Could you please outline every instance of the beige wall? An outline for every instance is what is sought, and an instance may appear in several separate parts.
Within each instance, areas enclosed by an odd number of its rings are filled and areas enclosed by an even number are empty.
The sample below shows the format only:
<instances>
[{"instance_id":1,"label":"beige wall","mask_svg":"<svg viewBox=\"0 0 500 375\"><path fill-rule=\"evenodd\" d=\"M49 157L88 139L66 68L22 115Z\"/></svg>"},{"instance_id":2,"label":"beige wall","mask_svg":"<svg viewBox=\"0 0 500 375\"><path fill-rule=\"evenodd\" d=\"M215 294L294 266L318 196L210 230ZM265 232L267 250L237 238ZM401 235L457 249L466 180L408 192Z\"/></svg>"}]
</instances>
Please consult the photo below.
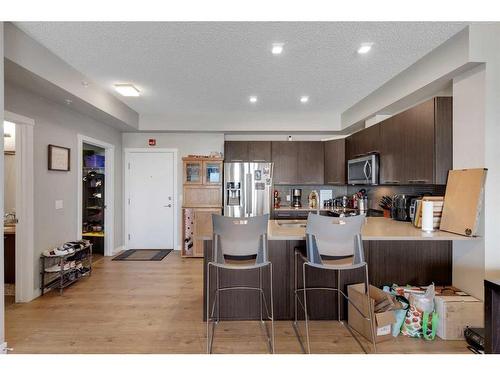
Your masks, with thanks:
<instances>
[{"instance_id":1,"label":"beige wall","mask_svg":"<svg viewBox=\"0 0 500 375\"><path fill-rule=\"evenodd\" d=\"M223 133L123 133L123 148L148 148L148 138L155 138L157 141L157 148L170 148L177 149L179 158L178 163L178 183L177 189L179 197L179 206L177 210L178 220L178 236L179 242L175 248L180 250L180 242L182 238L181 234L182 228L181 222L182 192L183 171L182 168L182 157L192 154L197 154L208 155L211 151L223 152L224 144L224 137Z\"/></svg>"},{"instance_id":2,"label":"beige wall","mask_svg":"<svg viewBox=\"0 0 500 375\"><path fill-rule=\"evenodd\" d=\"M73 110L69 107L48 100L17 86L7 83L5 87L5 109L11 112L28 117L35 121L34 130L34 206L35 254L33 262L35 276L39 274L39 255L45 250L74 239L80 229L77 226L77 187L79 183L77 172L77 161L78 133L115 145L115 175L114 179L115 193L114 243L115 248L122 245L123 234L122 227L122 167L121 133L117 130L94 120ZM47 167L47 148L50 143L71 148L71 172L66 172L49 171ZM63 200L63 208L56 211L55 206L55 200ZM39 278L35 277L35 291L39 286Z\"/></svg>"}]
</instances>

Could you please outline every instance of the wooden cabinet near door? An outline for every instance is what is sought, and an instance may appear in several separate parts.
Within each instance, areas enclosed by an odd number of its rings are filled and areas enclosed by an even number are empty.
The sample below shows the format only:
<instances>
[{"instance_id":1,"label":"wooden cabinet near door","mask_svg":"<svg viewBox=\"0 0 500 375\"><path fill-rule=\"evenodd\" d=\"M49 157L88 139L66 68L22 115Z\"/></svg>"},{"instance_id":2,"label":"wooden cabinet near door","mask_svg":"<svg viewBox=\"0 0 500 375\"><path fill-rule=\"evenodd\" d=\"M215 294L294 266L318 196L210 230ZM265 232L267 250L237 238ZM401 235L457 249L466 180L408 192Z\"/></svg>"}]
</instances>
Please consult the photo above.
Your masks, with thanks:
<instances>
[{"instance_id":1,"label":"wooden cabinet near door","mask_svg":"<svg viewBox=\"0 0 500 375\"><path fill-rule=\"evenodd\" d=\"M346 140L345 139L338 139L324 142L324 183L327 185L346 185L346 171L345 148Z\"/></svg>"},{"instance_id":2,"label":"wooden cabinet near door","mask_svg":"<svg viewBox=\"0 0 500 375\"><path fill-rule=\"evenodd\" d=\"M200 237L212 236L212 214L221 214L222 208L223 159L218 158L195 157L184 157L183 162L184 183L183 190L182 231L182 244L181 255L185 257L203 257L203 244ZM190 173L195 177L190 177Z\"/></svg>"},{"instance_id":3,"label":"wooden cabinet near door","mask_svg":"<svg viewBox=\"0 0 500 375\"><path fill-rule=\"evenodd\" d=\"M193 256L198 257L203 257L203 241L206 237L211 238L213 233L212 219L212 215L221 215L222 211L221 209L204 209L198 208L194 210L194 220L193 227L194 239L194 243Z\"/></svg>"}]
</instances>

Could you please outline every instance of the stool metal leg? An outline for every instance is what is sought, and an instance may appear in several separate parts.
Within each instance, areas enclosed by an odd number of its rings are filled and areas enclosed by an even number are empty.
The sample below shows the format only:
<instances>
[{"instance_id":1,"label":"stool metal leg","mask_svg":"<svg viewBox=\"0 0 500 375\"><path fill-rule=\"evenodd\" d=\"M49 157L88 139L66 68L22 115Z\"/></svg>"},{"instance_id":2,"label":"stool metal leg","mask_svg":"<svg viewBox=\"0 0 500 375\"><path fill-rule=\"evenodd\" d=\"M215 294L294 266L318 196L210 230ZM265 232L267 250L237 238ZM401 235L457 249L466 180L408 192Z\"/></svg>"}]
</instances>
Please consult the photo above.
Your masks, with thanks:
<instances>
[{"instance_id":1,"label":"stool metal leg","mask_svg":"<svg viewBox=\"0 0 500 375\"><path fill-rule=\"evenodd\" d=\"M368 269L368 265L366 264L365 263L366 288L366 292L368 301L369 313L370 324L372 340L374 353L377 353L376 343L374 322L374 314L372 310L372 306L370 302L369 283Z\"/></svg>"},{"instance_id":2,"label":"stool metal leg","mask_svg":"<svg viewBox=\"0 0 500 375\"><path fill-rule=\"evenodd\" d=\"M337 272L337 288L338 290L336 294L337 294L337 312L338 316L337 318L338 322L341 322L341 296L340 289L341 272L339 269Z\"/></svg>"},{"instance_id":3,"label":"stool metal leg","mask_svg":"<svg viewBox=\"0 0 500 375\"><path fill-rule=\"evenodd\" d=\"M304 303L304 307L305 323L306 329L307 349L309 355L311 352L310 347L309 326L308 317L307 302L307 298L306 293L307 295L306 278L306 263L304 263L303 266L303 285Z\"/></svg>"},{"instance_id":4,"label":"stool metal leg","mask_svg":"<svg viewBox=\"0 0 500 375\"><path fill-rule=\"evenodd\" d=\"M269 266L270 274L270 295L271 323L271 332L272 350L272 354L276 353L275 352L275 340L274 319L274 314L273 287L273 274L272 265L270 262Z\"/></svg>"}]
</instances>

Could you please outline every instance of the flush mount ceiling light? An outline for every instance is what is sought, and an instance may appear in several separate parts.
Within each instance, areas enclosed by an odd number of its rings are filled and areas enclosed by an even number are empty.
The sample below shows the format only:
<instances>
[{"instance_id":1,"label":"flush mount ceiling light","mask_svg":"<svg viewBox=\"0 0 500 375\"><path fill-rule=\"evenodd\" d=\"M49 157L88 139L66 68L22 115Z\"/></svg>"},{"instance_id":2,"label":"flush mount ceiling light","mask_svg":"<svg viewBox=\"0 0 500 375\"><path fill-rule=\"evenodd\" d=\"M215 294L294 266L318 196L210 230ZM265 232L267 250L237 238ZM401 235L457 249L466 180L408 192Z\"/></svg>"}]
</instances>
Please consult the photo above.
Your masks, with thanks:
<instances>
[{"instance_id":1,"label":"flush mount ceiling light","mask_svg":"<svg viewBox=\"0 0 500 375\"><path fill-rule=\"evenodd\" d=\"M358 49L358 51L357 49L358 54L364 54L368 53L371 49L373 45L373 43L362 43Z\"/></svg>"},{"instance_id":2,"label":"flush mount ceiling light","mask_svg":"<svg viewBox=\"0 0 500 375\"><path fill-rule=\"evenodd\" d=\"M272 54L277 55L281 54L283 51L283 49L284 43L273 43L272 48Z\"/></svg>"},{"instance_id":3,"label":"flush mount ceiling light","mask_svg":"<svg viewBox=\"0 0 500 375\"><path fill-rule=\"evenodd\" d=\"M258 100L257 96L250 96L249 98L249 102L252 103L256 103Z\"/></svg>"},{"instance_id":4,"label":"flush mount ceiling light","mask_svg":"<svg viewBox=\"0 0 500 375\"><path fill-rule=\"evenodd\" d=\"M140 91L132 84L115 84L114 87L117 92L123 96L128 97L136 97L140 96Z\"/></svg>"},{"instance_id":5,"label":"flush mount ceiling light","mask_svg":"<svg viewBox=\"0 0 500 375\"><path fill-rule=\"evenodd\" d=\"M301 96L300 98L300 102L303 103L307 103L309 100L309 96Z\"/></svg>"}]
</instances>

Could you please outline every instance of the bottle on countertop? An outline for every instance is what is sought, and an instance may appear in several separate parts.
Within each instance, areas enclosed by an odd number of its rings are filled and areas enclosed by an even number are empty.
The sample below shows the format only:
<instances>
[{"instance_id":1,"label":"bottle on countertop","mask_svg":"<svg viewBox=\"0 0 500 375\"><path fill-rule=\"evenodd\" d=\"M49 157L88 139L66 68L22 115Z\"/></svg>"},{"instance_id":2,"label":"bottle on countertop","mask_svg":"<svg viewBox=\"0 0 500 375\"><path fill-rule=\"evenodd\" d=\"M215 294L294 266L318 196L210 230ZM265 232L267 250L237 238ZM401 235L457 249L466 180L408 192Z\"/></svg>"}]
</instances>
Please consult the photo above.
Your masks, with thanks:
<instances>
[{"instance_id":1,"label":"bottle on countertop","mask_svg":"<svg viewBox=\"0 0 500 375\"><path fill-rule=\"evenodd\" d=\"M274 193L274 208L280 208L280 207L281 197L280 199L278 190L275 190Z\"/></svg>"},{"instance_id":2,"label":"bottle on countertop","mask_svg":"<svg viewBox=\"0 0 500 375\"><path fill-rule=\"evenodd\" d=\"M318 207L318 193L314 190L309 194L308 198L309 204L309 208L313 209L317 209Z\"/></svg>"}]
</instances>

